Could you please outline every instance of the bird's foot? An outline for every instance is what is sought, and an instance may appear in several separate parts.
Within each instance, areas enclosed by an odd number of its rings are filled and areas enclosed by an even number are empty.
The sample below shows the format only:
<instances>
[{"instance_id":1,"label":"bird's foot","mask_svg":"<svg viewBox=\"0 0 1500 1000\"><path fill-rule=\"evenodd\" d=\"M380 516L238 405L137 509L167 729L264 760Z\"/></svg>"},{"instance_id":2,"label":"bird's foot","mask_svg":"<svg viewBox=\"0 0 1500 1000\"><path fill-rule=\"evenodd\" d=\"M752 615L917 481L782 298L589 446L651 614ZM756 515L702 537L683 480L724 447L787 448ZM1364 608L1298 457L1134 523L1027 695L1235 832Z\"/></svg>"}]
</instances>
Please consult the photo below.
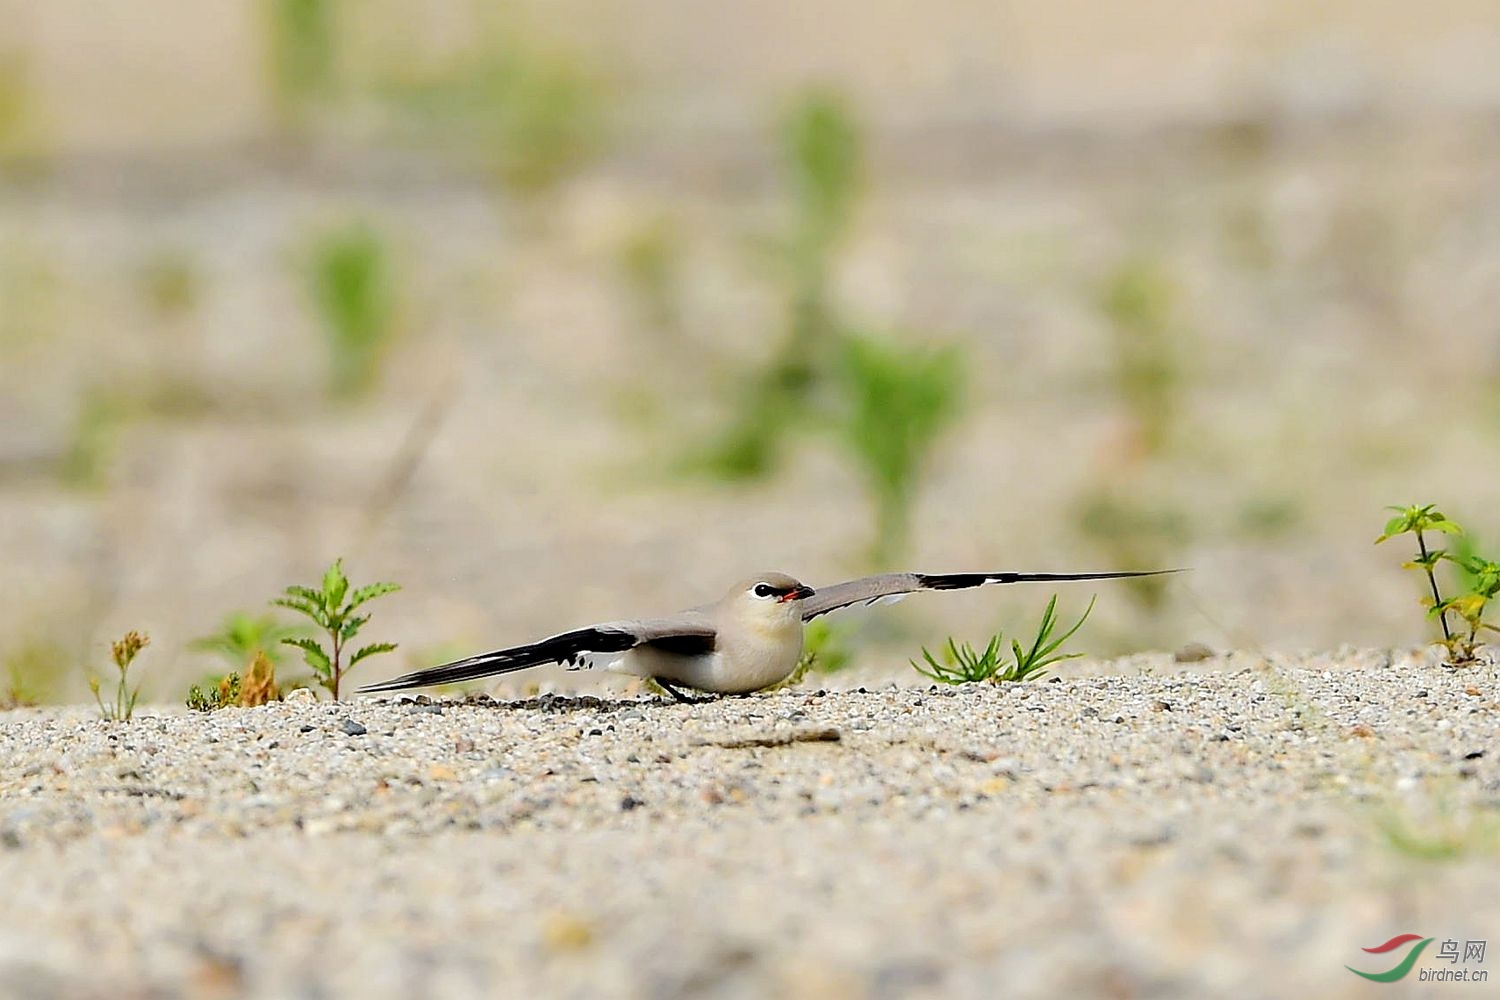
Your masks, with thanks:
<instances>
[{"instance_id":1,"label":"bird's foot","mask_svg":"<svg viewBox=\"0 0 1500 1000\"><path fill-rule=\"evenodd\" d=\"M686 704L703 704L713 700L713 697L694 698L685 694L672 683L659 677L655 677L651 679L679 703Z\"/></svg>"}]
</instances>

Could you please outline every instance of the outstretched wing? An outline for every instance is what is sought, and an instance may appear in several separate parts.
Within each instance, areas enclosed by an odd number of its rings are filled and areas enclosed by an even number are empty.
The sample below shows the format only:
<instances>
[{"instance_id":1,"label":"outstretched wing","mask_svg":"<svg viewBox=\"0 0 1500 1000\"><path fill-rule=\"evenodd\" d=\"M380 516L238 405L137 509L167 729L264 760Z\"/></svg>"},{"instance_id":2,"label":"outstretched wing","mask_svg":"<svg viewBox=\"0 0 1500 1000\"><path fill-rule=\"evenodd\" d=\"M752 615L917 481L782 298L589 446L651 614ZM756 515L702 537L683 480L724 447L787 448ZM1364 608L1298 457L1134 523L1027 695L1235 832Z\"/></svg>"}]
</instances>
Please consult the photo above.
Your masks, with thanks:
<instances>
[{"instance_id":1,"label":"outstretched wing","mask_svg":"<svg viewBox=\"0 0 1500 1000\"><path fill-rule=\"evenodd\" d=\"M948 574L892 573L867 577L817 589L813 595L801 602L803 620L807 621L835 610L857 604L868 604L916 592L966 589L991 584L1003 584L1025 582L1057 582L1127 578L1159 575L1180 572L1174 569L1167 570L1061 574L1008 572Z\"/></svg>"},{"instance_id":2,"label":"outstretched wing","mask_svg":"<svg viewBox=\"0 0 1500 1000\"><path fill-rule=\"evenodd\" d=\"M663 619L609 622L552 636L533 643L499 650L420 670L361 688L360 692L379 692L454 683L510 672L547 663L576 663L593 653L623 653L638 646L648 645L687 655L710 652L715 648L716 632L711 622L705 615L686 613Z\"/></svg>"}]
</instances>

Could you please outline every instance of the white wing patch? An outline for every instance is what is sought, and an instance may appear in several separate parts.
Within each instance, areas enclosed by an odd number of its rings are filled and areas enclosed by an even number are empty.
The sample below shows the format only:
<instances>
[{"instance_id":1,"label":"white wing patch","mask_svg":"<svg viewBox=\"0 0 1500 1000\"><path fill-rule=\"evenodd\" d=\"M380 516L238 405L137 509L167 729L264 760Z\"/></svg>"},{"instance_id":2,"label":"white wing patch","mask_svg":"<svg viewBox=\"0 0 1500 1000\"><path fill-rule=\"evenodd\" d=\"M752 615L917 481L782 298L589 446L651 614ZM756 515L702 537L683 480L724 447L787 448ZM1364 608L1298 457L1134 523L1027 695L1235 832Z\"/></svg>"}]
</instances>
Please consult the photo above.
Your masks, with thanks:
<instances>
[{"instance_id":1,"label":"white wing patch","mask_svg":"<svg viewBox=\"0 0 1500 1000\"><path fill-rule=\"evenodd\" d=\"M894 604L906 599L911 594L907 593L887 595L865 602L866 606Z\"/></svg>"},{"instance_id":2,"label":"white wing patch","mask_svg":"<svg viewBox=\"0 0 1500 1000\"><path fill-rule=\"evenodd\" d=\"M617 666L624 658L624 654L619 652L581 652L563 664L567 670L610 670Z\"/></svg>"}]
</instances>

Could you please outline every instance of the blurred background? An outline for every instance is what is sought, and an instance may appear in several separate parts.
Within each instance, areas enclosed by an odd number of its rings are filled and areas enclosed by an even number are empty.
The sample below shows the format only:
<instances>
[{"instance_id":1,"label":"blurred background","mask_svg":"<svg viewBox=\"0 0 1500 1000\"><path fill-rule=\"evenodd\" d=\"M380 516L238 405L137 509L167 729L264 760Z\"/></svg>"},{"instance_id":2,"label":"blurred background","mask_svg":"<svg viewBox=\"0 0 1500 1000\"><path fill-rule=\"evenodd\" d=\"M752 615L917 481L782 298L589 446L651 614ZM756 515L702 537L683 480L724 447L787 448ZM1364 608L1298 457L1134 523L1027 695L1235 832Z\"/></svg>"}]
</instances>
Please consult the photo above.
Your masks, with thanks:
<instances>
[{"instance_id":1,"label":"blurred background","mask_svg":"<svg viewBox=\"0 0 1500 1000\"><path fill-rule=\"evenodd\" d=\"M1437 502L1484 541L1500 538L1500 8L1491 1L1004 1L704 4L683 0L427 0L153 0L149 4L0 0L0 679L12 698L86 698L82 667L107 668L107 642L129 627L153 634L140 674L149 700L179 701L187 683L226 665L191 644L343 556L354 582L400 581L365 634L402 647L360 668L360 680L595 620L700 603L755 568L782 568L816 585L882 568L1076 570L1192 566L1168 585L1106 585L1078 647L1099 656L1201 643L1219 651L1414 644L1427 637L1401 552L1372 546L1388 504ZM857 671L901 671L918 645L1033 622L1049 593L1011 589L915 600L840 626ZM1068 589L1059 610L1076 616L1094 588ZM524 683L595 685L593 678L539 673Z\"/></svg>"}]
</instances>

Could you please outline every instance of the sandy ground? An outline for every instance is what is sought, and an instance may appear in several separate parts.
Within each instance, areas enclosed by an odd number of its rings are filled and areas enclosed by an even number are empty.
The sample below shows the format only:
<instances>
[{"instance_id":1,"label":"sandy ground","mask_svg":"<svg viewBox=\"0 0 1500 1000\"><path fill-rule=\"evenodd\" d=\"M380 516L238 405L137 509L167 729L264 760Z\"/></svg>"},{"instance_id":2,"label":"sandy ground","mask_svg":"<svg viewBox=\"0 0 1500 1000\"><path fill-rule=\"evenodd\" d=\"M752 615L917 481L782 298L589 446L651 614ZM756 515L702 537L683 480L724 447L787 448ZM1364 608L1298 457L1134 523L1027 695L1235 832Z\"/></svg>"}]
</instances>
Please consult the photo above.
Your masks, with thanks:
<instances>
[{"instance_id":1,"label":"sandy ground","mask_svg":"<svg viewBox=\"0 0 1500 1000\"><path fill-rule=\"evenodd\" d=\"M1372 987L1343 966L1380 971L1395 962L1359 951L1405 932L1464 941L1500 925L1496 666L1449 670L1423 655L1366 651L1329 658L1231 657L1185 667L1162 655L1100 665L1100 673L1026 685L786 691L695 705L548 695L528 701L298 703L198 716L152 707L127 724L109 724L76 707L7 712L0 730L0 995L31 997L472 997L1365 996ZM1418 984L1416 971L1390 995L1481 995L1479 984ZM1417 968L1442 968L1435 944Z\"/></svg>"}]
</instances>

